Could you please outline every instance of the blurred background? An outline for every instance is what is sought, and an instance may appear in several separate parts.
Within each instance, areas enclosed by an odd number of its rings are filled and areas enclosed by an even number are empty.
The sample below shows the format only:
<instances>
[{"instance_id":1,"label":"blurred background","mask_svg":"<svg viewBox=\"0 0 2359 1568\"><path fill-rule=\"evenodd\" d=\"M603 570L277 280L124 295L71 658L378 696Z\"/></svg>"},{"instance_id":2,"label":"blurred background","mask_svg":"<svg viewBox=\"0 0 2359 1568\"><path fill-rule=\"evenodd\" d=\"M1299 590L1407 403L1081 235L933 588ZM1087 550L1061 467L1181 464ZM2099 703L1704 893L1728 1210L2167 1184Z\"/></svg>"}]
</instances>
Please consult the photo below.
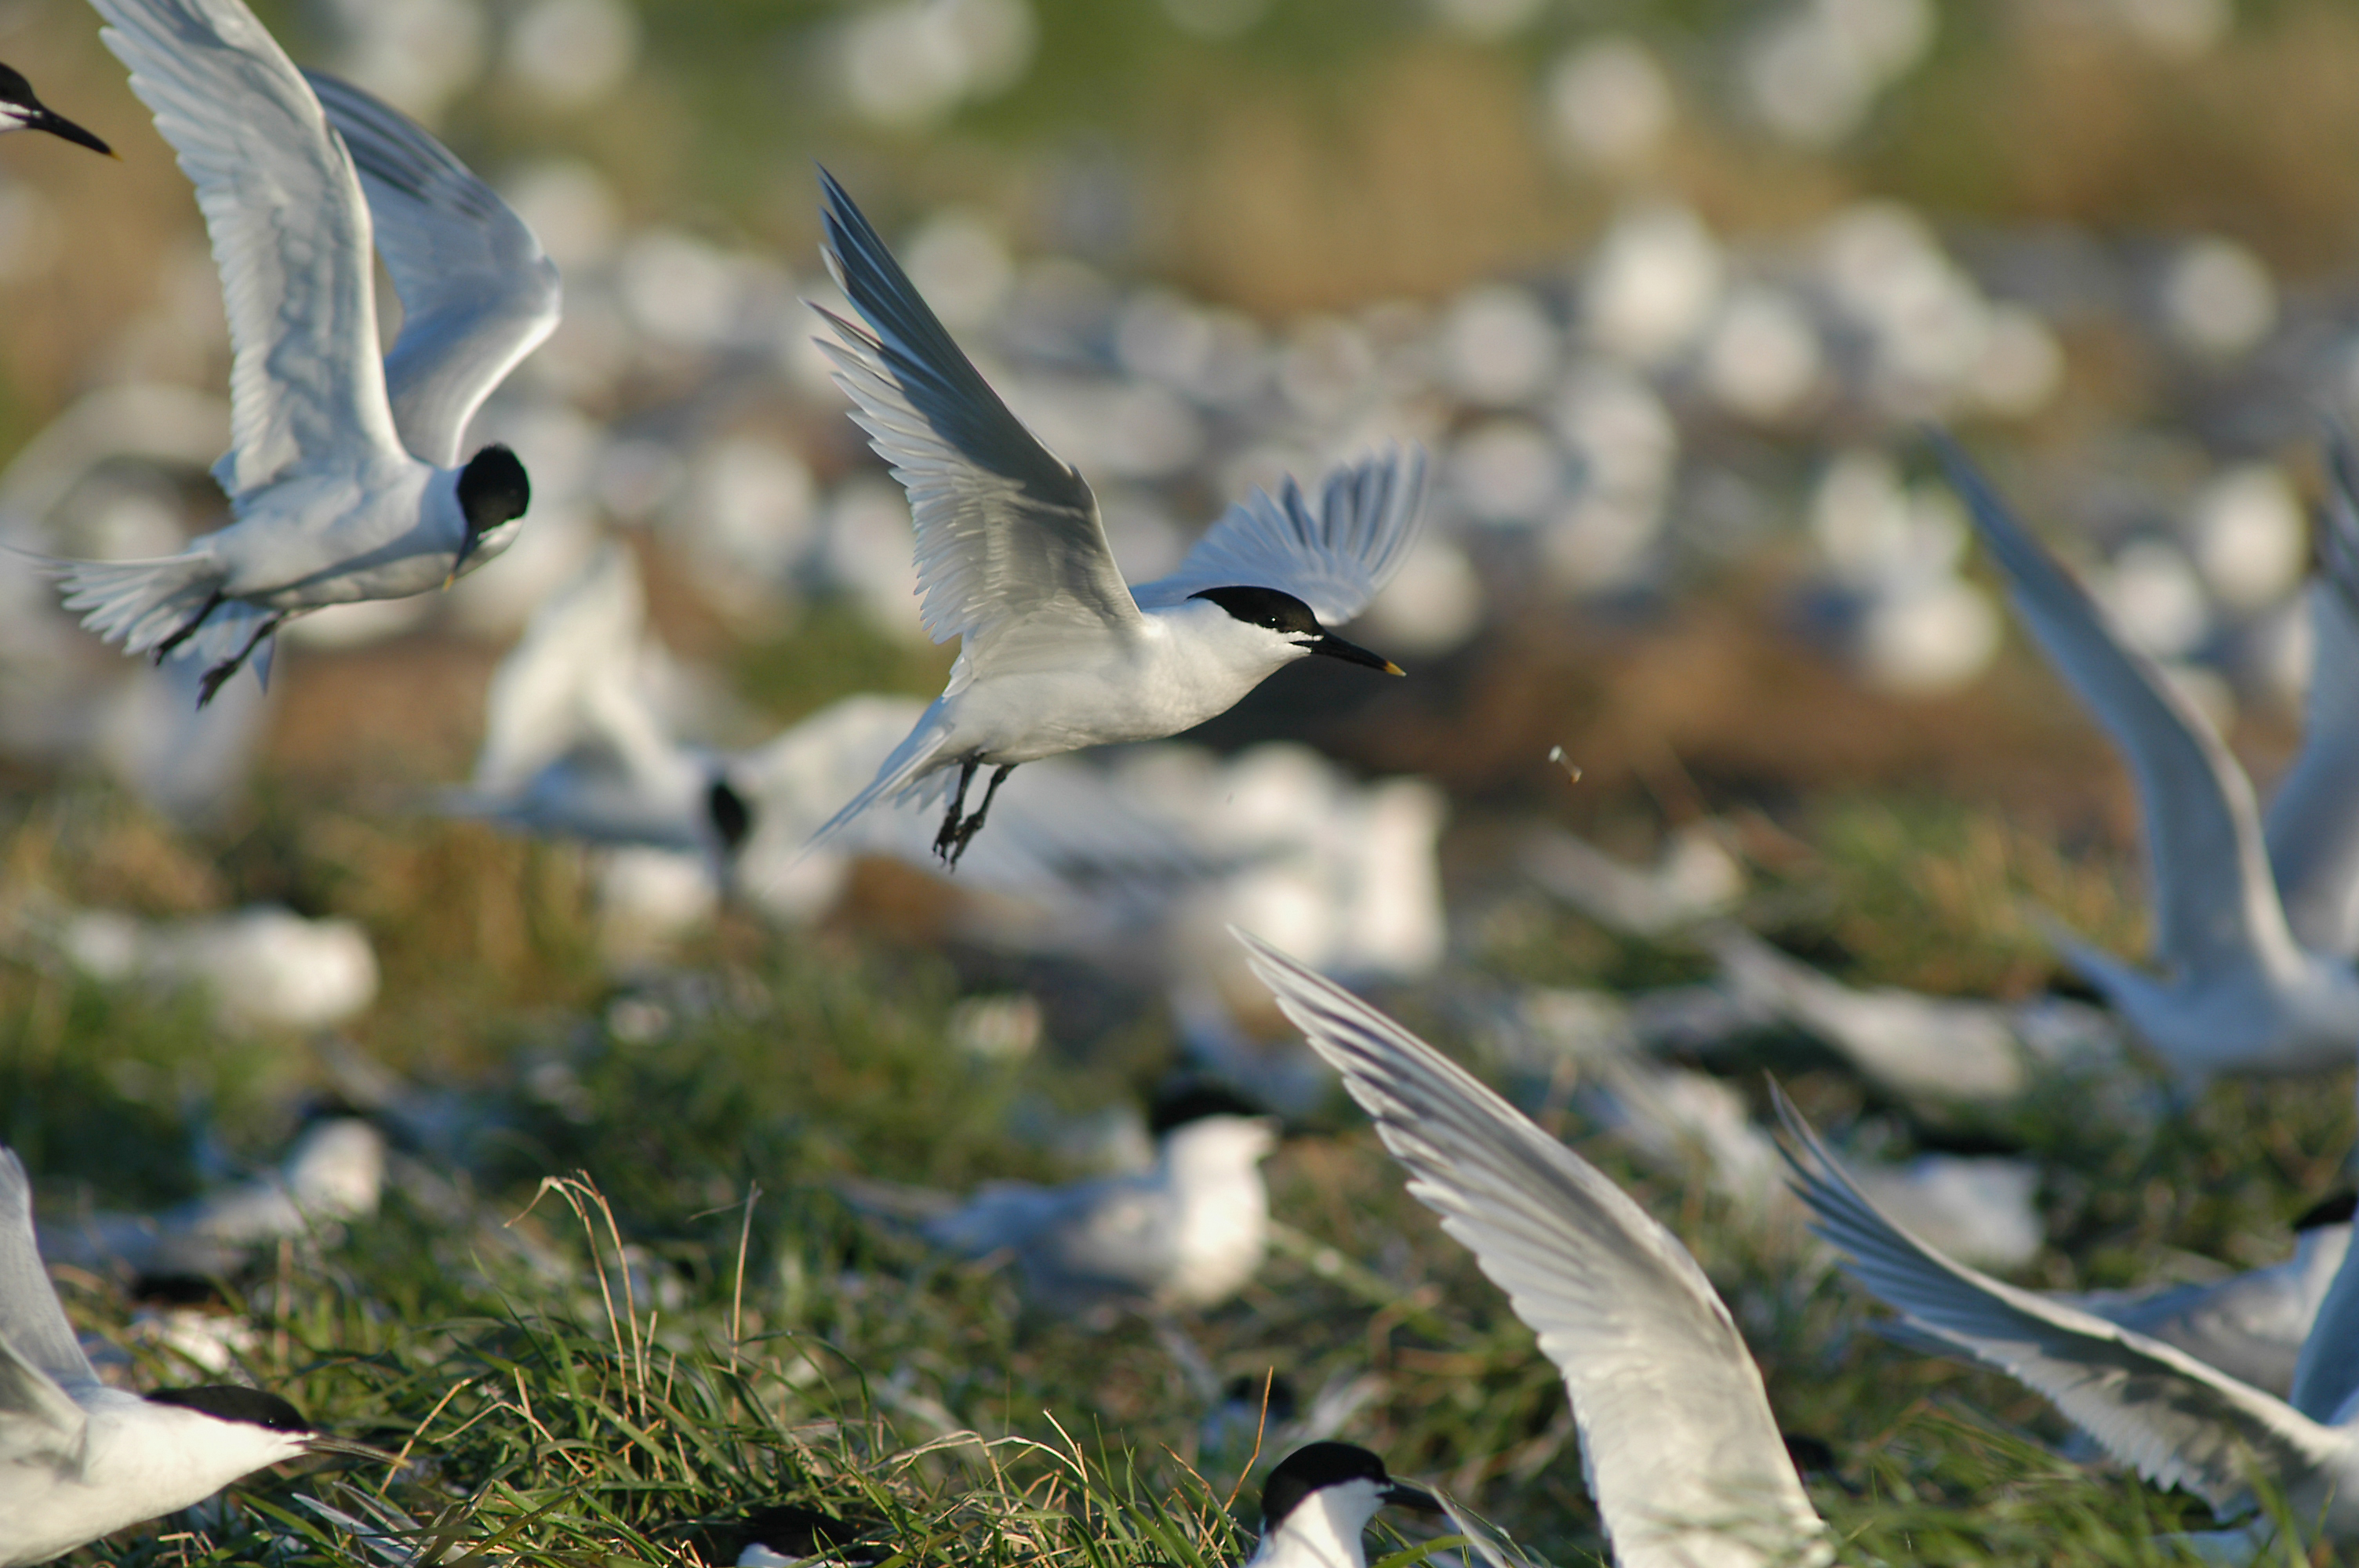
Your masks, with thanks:
<instances>
[{"instance_id":1,"label":"blurred background","mask_svg":"<svg viewBox=\"0 0 2359 1568\"><path fill-rule=\"evenodd\" d=\"M46 580L0 558L0 1127L58 1200L158 1204L274 1162L310 1111L369 1109L442 1176L511 1193L579 1162L652 1230L717 1230L690 1283L724 1279L738 1219L679 1218L766 1184L861 1169L943 1182L1119 1165L1144 1147L1139 1119L1091 1119L1186 1055L1301 1109L1321 1095L1258 1047L1283 1034L1220 933L1234 919L1386 997L1447 1041L1488 1040L1507 988L1547 985L1572 1034L1715 972L1678 921L1721 911L1846 981L2017 1000L2058 978L2027 900L2124 952L2140 940L2135 803L2104 738L2020 638L1918 432L1955 430L2115 618L2222 724L2265 793L2298 738L2309 624L2298 610L2326 431L2359 411L2359 10L2337 0L277 0L255 7L298 60L345 74L428 124L527 218L565 275L565 319L477 418L527 462L535 497L518 545L447 594L322 611L288 630L268 694L243 676L199 715L190 676L123 657L72 624ZM1175 750L1087 760L1099 791L1245 875L1111 907L1065 864L1045 883L990 870L997 816L957 881L886 854L722 896L708 855L539 842L447 811L449 788L522 779L486 747L486 690L534 614L596 569L635 571L646 619L614 622L671 739L731 752L861 692L933 696L951 661L919 629L906 501L845 415L802 300L835 298L818 256L816 160L840 177L1017 414L1092 481L1127 573L1154 576L1234 498L1394 439L1423 443L1433 470L1427 538L1353 637L1408 667L1407 681L1292 669ZM0 542L55 555L148 556L224 520L207 467L227 442L220 287L188 188L78 3L0 0L0 55L125 161L26 136L0 143ZM2048 1283L2155 1277L2199 1251L2256 1262L2348 1146L2348 1090L2215 1100L2217 1150L2160 1152L2057 1108L2019 1111L1995 1141L2047 1160L2020 1266ZM1364 1138L1343 1189L1332 1146L1291 1144L1271 1165L1280 1209L1396 1272L1457 1264L1406 1260L1365 1208L1397 1185ZM1221 1372L1253 1372L1263 1335L1333 1336L1343 1379L1372 1297L1255 1297L1223 1322ZM1576 914L1554 828L1657 870L1663 919ZM1569 1436L1512 1325L1484 1364L1535 1472ZM1389 1418L1451 1465L1498 1451L1428 1421L1471 1360L1399 1370ZM1782 1068L1816 1115L1893 1108L1779 1028ZM1107 1411L1154 1419L1169 1390L1110 1361L1071 1375ZM1821 1337L1770 1375L1777 1396L1807 1400L1834 1356ZM962 1349L912 1386L962 1419ZM1956 1118L1893 1116L1887 1148L1933 1148ZM1773 1265L1744 1322L1791 1329ZM813 1258L851 1228L809 1192ZM424 1116L405 1080L478 1097ZM1584 1122L1543 1066L1551 1126ZM1002 803L1053 797L1027 769Z\"/></svg>"},{"instance_id":2,"label":"blurred background","mask_svg":"<svg viewBox=\"0 0 2359 1568\"><path fill-rule=\"evenodd\" d=\"M1641 860L1700 821L1755 872L1807 884L1754 921L1837 968L1951 991L2030 992L2051 972L2015 904L2027 888L2122 940L2136 939L2131 802L2098 733L2018 642L1915 432L1929 420L1960 431L2126 630L2225 725L2265 787L2291 745L2308 654L2298 602L2322 431L2359 402L2357 13L2326 0L2109 0L1964 6L1926 1L929 0L823 5L549 0L329 0L258 7L298 59L343 72L431 126L527 216L565 273L565 320L478 419L525 456L536 492L520 545L451 593L325 611L296 624L267 696L245 680L195 716L184 672L152 672L77 630L33 573L0 573L0 779L14 989L223 972L221 952L138 923L264 907L331 921L348 985L308 1011L397 1062L471 1062L497 1008L592 1005L621 977L734 929L696 872L521 841L435 809L484 742L486 683L534 611L621 539L663 652L663 720L682 741L745 747L854 691L932 694L949 661L918 629L905 502L844 414L801 299L833 297L816 254L814 159L842 178L1020 415L1093 481L1125 568L1152 576L1234 497L1393 438L1423 442L1435 473L1427 540L1357 635L1411 668L1408 682L1292 671L1194 738L1225 754L1278 738L1310 742L1333 765L1288 798L1419 777L1396 939L1360 951L1306 915L1305 956L1375 978L1419 979L1451 956L1615 983L1656 969L1574 930L1518 877L1522 825L1544 817ZM18 139L0 150L0 536L53 554L151 555L223 518L205 467L224 444L227 353L216 278L188 189L78 5L0 5L0 53L125 155L119 168ZM993 912L919 866L861 863L792 911L847 940L992 948ZM0 1136L35 1140L39 1024L28 1000L1 1069ZM1173 1028L1159 1001L1051 1016L1076 1050L1121 1027ZM298 1053L255 1071L279 1084L317 1075Z\"/></svg>"}]
</instances>

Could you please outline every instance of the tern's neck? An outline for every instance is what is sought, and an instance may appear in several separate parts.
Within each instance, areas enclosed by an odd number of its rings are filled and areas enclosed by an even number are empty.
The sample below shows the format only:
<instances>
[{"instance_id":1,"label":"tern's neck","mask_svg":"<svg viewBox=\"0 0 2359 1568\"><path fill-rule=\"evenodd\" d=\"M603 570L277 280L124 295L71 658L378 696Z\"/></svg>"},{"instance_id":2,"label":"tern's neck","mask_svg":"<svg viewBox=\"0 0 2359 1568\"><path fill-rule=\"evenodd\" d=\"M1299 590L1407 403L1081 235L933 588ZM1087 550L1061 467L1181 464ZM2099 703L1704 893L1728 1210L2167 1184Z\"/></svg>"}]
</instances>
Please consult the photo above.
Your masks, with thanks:
<instances>
[{"instance_id":1,"label":"tern's neck","mask_svg":"<svg viewBox=\"0 0 2359 1568\"><path fill-rule=\"evenodd\" d=\"M1207 1117L1173 1129L1163 1138L1158 1158L1168 1179L1184 1198L1192 1192L1216 1190L1247 1181L1259 1184L1258 1163L1269 1152L1273 1140L1267 1122L1257 1117L1223 1116Z\"/></svg>"},{"instance_id":2,"label":"tern's neck","mask_svg":"<svg viewBox=\"0 0 2359 1568\"><path fill-rule=\"evenodd\" d=\"M1363 1533L1376 1507L1376 1493L1373 1484L1362 1482L1323 1488L1303 1498L1262 1541L1245 1568L1366 1568Z\"/></svg>"}]
</instances>

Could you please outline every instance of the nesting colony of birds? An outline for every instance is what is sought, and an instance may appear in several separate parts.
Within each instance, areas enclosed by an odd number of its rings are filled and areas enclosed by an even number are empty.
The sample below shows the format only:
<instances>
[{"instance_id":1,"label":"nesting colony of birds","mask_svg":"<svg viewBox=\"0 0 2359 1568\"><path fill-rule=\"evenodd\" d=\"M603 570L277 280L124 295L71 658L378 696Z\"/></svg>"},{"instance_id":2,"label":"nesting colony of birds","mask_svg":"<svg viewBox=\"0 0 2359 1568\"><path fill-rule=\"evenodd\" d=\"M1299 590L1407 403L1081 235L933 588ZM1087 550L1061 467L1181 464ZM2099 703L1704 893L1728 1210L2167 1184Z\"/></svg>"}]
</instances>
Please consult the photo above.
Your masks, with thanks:
<instances>
[{"instance_id":1,"label":"nesting colony of birds","mask_svg":"<svg viewBox=\"0 0 2359 1568\"><path fill-rule=\"evenodd\" d=\"M2359 314L2332 158L2359 29L2324 0L2244 16L2223 0L1975 9L1908 0L1629 8L1608 22L1537 0L1430 0L1366 16L1290 0L886 0L823 14L591 0L335 0L259 17L236 0L38 0L0 44L1 146L0 731L0 1563L1181 1565L2328 1562L2359 1542L2359 1265L2350 1252L2359 985Z\"/></svg>"}]
</instances>

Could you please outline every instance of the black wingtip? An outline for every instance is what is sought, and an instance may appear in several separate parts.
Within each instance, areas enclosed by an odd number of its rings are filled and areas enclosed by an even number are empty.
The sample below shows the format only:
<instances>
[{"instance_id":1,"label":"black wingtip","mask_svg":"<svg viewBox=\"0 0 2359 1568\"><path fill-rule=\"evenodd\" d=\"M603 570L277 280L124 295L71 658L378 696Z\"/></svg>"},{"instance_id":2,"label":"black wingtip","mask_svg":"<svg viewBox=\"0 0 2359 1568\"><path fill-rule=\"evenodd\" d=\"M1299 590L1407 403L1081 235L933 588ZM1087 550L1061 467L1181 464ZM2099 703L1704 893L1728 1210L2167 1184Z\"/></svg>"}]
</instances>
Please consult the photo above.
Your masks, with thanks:
<instances>
[{"instance_id":1,"label":"black wingtip","mask_svg":"<svg viewBox=\"0 0 2359 1568\"><path fill-rule=\"evenodd\" d=\"M882 238L841 182L825 167L815 163L823 198L821 215L829 249L841 257L849 244L865 248L872 244L882 249Z\"/></svg>"}]
</instances>

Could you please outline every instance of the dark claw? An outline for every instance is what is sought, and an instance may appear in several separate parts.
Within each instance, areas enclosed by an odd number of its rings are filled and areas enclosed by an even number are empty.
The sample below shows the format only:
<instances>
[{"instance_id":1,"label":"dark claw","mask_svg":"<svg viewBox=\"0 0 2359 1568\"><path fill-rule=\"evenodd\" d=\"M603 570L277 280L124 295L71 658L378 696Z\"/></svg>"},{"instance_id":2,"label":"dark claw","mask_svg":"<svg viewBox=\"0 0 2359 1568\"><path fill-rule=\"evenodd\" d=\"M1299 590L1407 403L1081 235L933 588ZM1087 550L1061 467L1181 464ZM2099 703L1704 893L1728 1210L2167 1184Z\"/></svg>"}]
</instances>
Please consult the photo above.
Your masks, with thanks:
<instances>
[{"instance_id":1,"label":"dark claw","mask_svg":"<svg viewBox=\"0 0 2359 1568\"><path fill-rule=\"evenodd\" d=\"M997 765L987 786L984 799L975 813L962 823L955 820L976 763L971 761L963 768L957 800L953 803L951 817L946 821L934 847L950 870L954 871L967 846L983 826L998 789L1014 769L1014 763ZM943 850L945 838L950 842L948 851Z\"/></svg>"},{"instance_id":2,"label":"dark claw","mask_svg":"<svg viewBox=\"0 0 2359 1568\"><path fill-rule=\"evenodd\" d=\"M166 657L193 634L223 602L225 593L216 589L197 614L166 639L157 644L152 651L155 664L159 666Z\"/></svg>"},{"instance_id":3,"label":"dark claw","mask_svg":"<svg viewBox=\"0 0 2359 1568\"><path fill-rule=\"evenodd\" d=\"M197 706L201 710L211 702L219 690L242 666L244 660L242 655L213 666L202 678Z\"/></svg>"},{"instance_id":4,"label":"dark claw","mask_svg":"<svg viewBox=\"0 0 2359 1568\"><path fill-rule=\"evenodd\" d=\"M290 618L289 613L281 613L269 619L247 641L244 646L234 656L210 669L202 678L197 707L201 709L210 703L220 688L245 665L255 651Z\"/></svg>"}]
</instances>

